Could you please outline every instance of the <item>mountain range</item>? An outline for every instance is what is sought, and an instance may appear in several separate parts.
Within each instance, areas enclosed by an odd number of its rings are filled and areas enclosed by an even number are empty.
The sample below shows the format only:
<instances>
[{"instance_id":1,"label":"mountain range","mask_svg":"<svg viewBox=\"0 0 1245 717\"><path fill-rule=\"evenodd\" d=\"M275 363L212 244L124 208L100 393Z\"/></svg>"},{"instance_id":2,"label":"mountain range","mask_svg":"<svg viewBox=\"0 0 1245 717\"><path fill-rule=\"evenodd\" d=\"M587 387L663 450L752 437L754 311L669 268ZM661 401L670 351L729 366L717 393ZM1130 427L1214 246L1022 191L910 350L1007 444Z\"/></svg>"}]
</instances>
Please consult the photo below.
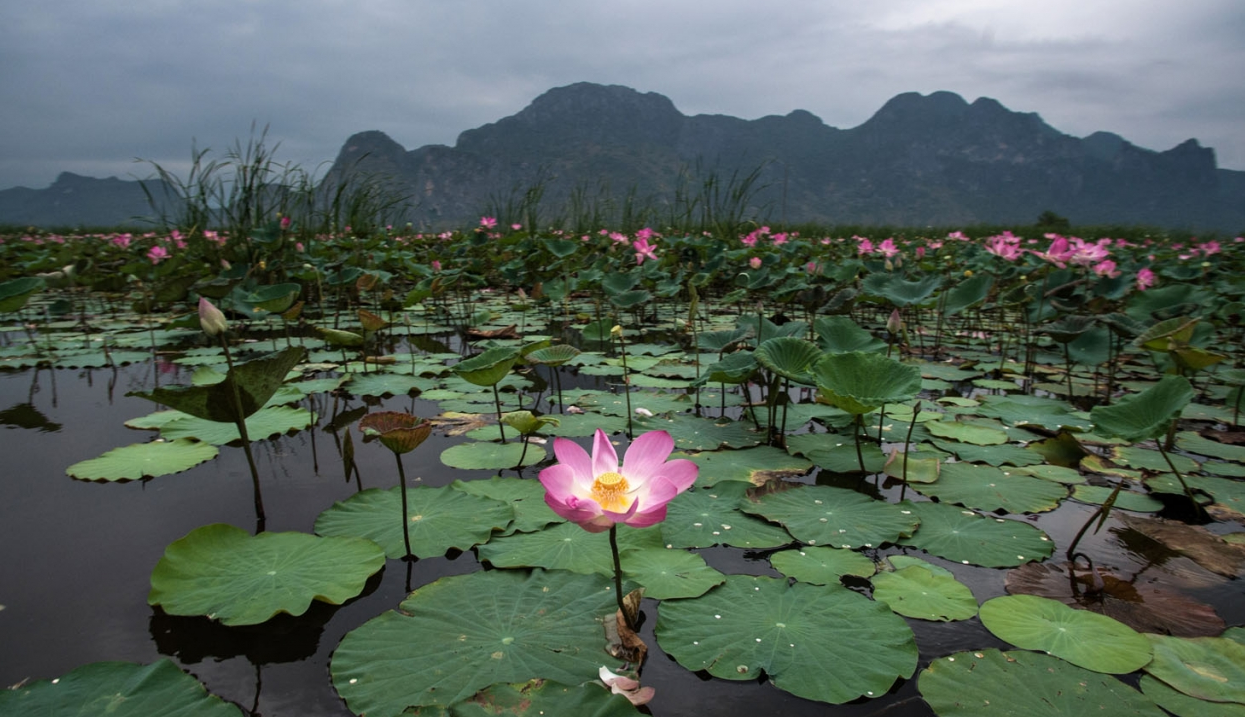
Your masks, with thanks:
<instances>
[{"instance_id":1,"label":"mountain range","mask_svg":"<svg viewBox=\"0 0 1245 717\"><path fill-rule=\"evenodd\" d=\"M505 214L538 206L542 222L597 213L604 220L616 219L629 195L632 205L651 210L654 222L714 199L705 182L716 186L717 201L729 203L733 191L756 219L777 223L958 227L979 224L1032 224L1041 212L1052 211L1078 225L1131 225L1240 232L1245 228L1245 172L1217 168L1213 150L1191 139L1163 152L1141 148L1114 134L1101 131L1080 139L1057 131L1034 113L1013 112L989 97L969 102L953 92L905 93L892 98L865 123L850 129L834 128L805 110L748 120L722 115L683 115L667 97L619 86L579 83L546 91L518 113L460 134L455 146L431 145L408 150L380 131L365 131L347 138L325 181L360 175L380 179L385 194L407 204L406 219L423 229L462 228L489 212ZM0 191L0 222L23 225L110 225L149 211L138 183L63 174L47 189L16 188Z\"/></svg>"}]
</instances>

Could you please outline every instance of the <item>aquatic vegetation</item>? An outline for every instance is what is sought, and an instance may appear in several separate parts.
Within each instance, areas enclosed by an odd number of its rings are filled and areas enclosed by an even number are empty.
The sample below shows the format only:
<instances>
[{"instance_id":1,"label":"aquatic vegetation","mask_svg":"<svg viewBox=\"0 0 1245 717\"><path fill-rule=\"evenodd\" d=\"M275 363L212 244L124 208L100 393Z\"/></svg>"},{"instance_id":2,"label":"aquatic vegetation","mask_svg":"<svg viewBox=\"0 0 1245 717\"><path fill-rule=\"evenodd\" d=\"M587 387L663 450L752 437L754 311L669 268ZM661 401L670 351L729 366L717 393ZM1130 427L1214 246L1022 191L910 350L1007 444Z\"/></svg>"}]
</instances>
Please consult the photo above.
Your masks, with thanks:
<instances>
[{"instance_id":1,"label":"aquatic vegetation","mask_svg":"<svg viewBox=\"0 0 1245 717\"><path fill-rule=\"evenodd\" d=\"M439 233L298 212L277 215L270 208L227 225L177 225L146 233L5 236L0 244L0 390L15 394L0 439L62 439L54 472L108 485L16 475L12 545L29 545L68 499L78 517L55 532L114 527L90 552L93 561L128 552L151 587L137 618L105 594L96 608L140 624L141 640L100 641L113 659L148 660L131 642L176 658L146 666L102 661L65 674L59 695L42 678L0 695L0 713L32 705L70 712L105 693L143 704L181 686L191 714L228 714L179 664L231 701L272 712L260 690L287 689L258 675L270 663L313 664L299 690L331 673L330 712L474 714L486 708L622 715L647 701L655 713L736 714L762 703L784 714L836 714L832 705L872 698L880 711L919 698L938 714L983 714L986 706L1036 713L1203 711L1208 703L1238 707L1240 619L1233 582L1245 569L1245 450L1240 445L1245 243L1215 238L1027 236L1023 227L967 232L827 233L738 223L727 235L636 227L571 232L489 210L476 228ZM83 424L90 412L57 404L69 380L118 397L108 424ZM3 601L25 625L77 620L49 570L48 611L33 618L21 592ZM237 657L255 670L255 699L205 667ZM231 525L248 519L238 488L253 494L257 535ZM983 627L1013 650L971 649ZM153 440L126 445L106 431L149 430ZM76 555L60 557L75 580L95 579ZM745 700L724 700L725 680L735 681ZM352 429L390 452L356 447ZM958 647L929 639L931 622ZM172 409L144 413L139 397Z\"/></svg>"}]
</instances>

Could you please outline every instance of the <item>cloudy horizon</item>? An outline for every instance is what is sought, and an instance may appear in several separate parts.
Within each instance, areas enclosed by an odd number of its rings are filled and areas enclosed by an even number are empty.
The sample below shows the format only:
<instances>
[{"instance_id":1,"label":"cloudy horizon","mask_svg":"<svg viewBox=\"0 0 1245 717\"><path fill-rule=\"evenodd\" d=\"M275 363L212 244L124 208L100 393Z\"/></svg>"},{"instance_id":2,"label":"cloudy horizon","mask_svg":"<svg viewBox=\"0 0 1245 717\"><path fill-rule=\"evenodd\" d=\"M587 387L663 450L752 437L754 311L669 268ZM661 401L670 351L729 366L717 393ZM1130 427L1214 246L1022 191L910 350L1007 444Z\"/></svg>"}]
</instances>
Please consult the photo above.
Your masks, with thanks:
<instances>
[{"instance_id":1,"label":"cloudy horizon","mask_svg":"<svg viewBox=\"0 0 1245 717\"><path fill-rule=\"evenodd\" d=\"M91 1L52 0L7 8L0 29L0 121L0 186L46 187L63 171L97 177L142 178L152 171L139 157L179 171L187 166L193 142L219 159L237 140L246 141L254 122L281 146L276 158L312 170L333 159L350 134L380 129L409 150L428 144L454 145L459 133L516 113L550 88L587 80L665 94L683 114L723 114L749 119L806 109L833 127L848 128L862 124L896 94L948 90L968 100L989 96L1015 112L1035 112L1058 131L1078 137L1110 131L1143 148L1163 152L1192 137L1214 150L1220 167L1244 171L1245 59L1245 5L1234 0L1194 0L1180 5L1154 0L1025 3L978 0L903 0L882 4L802 0L767 7L740 1L590 5L550 0L519 4L381 0L353 6L333 0L222 0L208 4L176 0Z\"/></svg>"}]
</instances>

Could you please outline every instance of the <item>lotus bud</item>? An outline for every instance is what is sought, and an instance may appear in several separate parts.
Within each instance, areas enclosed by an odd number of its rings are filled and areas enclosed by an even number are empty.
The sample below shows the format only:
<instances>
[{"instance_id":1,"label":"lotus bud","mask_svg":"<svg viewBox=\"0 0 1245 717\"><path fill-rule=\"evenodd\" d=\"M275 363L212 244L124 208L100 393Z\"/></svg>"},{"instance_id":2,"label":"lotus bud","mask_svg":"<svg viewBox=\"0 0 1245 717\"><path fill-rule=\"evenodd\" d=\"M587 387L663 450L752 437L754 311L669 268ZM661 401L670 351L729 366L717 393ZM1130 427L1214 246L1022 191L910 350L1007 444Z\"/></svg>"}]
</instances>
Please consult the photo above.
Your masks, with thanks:
<instances>
[{"instance_id":1,"label":"lotus bud","mask_svg":"<svg viewBox=\"0 0 1245 717\"><path fill-rule=\"evenodd\" d=\"M892 261L889 258L884 261L884 266L887 271L893 271L895 267Z\"/></svg>"},{"instance_id":2,"label":"lotus bud","mask_svg":"<svg viewBox=\"0 0 1245 717\"><path fill-rule=\"evenodd\" d=\"M892 313L886 323L886 330L893 335L899 335L903 330L904 324L898 309L892 310Z\"/></svg>"},{"instance_id":3,"label":"lotus bud","mask_svg":"<svg viewBox=\"0 0 1245 717\"><path fill-rule=\"evenodd\" d=\"M226 318L222 311L215 306L204 297L200 297L198 310L201 328L210 337L215 337L227 330L228 326Z\"/></svg>"},{"instance_id":4,"label":"lotus bud","mask_svg":"<svg viewBox=\"0 0 1245 717\"><path fill-rule=\"evenodd\" d=\"M610 333L611 336L616 336L620 337L623 335L623 331L621 325L616 325L611 328Z\"/></svg>"}]
</instances>

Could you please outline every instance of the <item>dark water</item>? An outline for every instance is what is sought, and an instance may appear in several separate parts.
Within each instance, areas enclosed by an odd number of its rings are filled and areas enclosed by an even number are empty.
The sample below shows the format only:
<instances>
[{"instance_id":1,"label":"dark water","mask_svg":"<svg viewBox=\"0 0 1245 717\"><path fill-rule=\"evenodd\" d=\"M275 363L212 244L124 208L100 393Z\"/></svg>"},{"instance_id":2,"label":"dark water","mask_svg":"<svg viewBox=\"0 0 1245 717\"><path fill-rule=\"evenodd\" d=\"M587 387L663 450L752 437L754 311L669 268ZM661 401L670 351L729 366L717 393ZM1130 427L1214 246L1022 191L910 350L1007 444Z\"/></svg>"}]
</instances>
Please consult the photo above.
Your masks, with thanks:
<instances>
[{"instance_id":1,"label":"dark water","mask_svg":"<svg viewBox=\"0 0 1245 717\"><path fill-rule=\"evenodd\" d=\"M242 449L223 446L217 459L180 474L142 482L107 484L77 481L65 476L65 467L116 447L147 440L149 434L125 428L123 421L152 412L155 404L123 394L152 385L152 366L108 370L49 370L0 373L0 563L5 577L0 583L0 685L56 677L91 661L120 660L147 663L168 656L200 680L212 692L266 717L351 715L330 685L329 656L345 633L398 604L405 596L408 564L391 560L362 596L339 608L317 603L302 617L282 616L256 627L226 628L203 618L170 617L146 604L150 573L167 545L197 527L218 521L254 529L251 484ZM762 682L734 682L697 676L665 657L652 634L657 606L648 600L642 634L651 649L642 678L658 690L650 712L667 717L699 715L929 715L933 712L919 699L915 678L898 684L888 696L838 707L796 698ZM319 396L320 429L255 444L267 514L267 530L311 532L316 514L356 491L345 479L334 433L323 430L334 409ZM966 649L1005 647L975 620L946 624L909 620L922 651L922 669L931 658ZM492 472L449 471L436 461L440 451L459 440L436 435L407 459L408 476L441 486L456 478L488 477ZM1059 510L1029 519L1055 538L1058 554L1093 508L1067 500ZM1229 625L1245 623L1245 608L1236 583L1206 578L1195 596L1213 603ZM356 454L365 487L388 487L396 482L391 454L378 446L361 444L356 433ZM426 559L410 565L412 587L481 568L470 551L453 558ZM725 573L775 574L762 555L718 547L701 551L709 563ZM1003 571L957 565L932 557L971 587L979 602L1003 594ZM1150 559L1121 547L1110 530L1084 540L1081 548L1135 569ZM400 397L383 402L387 408L429 416L438 412L435 404ZM190 382L188 372L161 375L161 384ZM357 398L337 411L364 406ZM885 489L886 497L897 499L897 490Z\"/></svg>"}]
</instances>

